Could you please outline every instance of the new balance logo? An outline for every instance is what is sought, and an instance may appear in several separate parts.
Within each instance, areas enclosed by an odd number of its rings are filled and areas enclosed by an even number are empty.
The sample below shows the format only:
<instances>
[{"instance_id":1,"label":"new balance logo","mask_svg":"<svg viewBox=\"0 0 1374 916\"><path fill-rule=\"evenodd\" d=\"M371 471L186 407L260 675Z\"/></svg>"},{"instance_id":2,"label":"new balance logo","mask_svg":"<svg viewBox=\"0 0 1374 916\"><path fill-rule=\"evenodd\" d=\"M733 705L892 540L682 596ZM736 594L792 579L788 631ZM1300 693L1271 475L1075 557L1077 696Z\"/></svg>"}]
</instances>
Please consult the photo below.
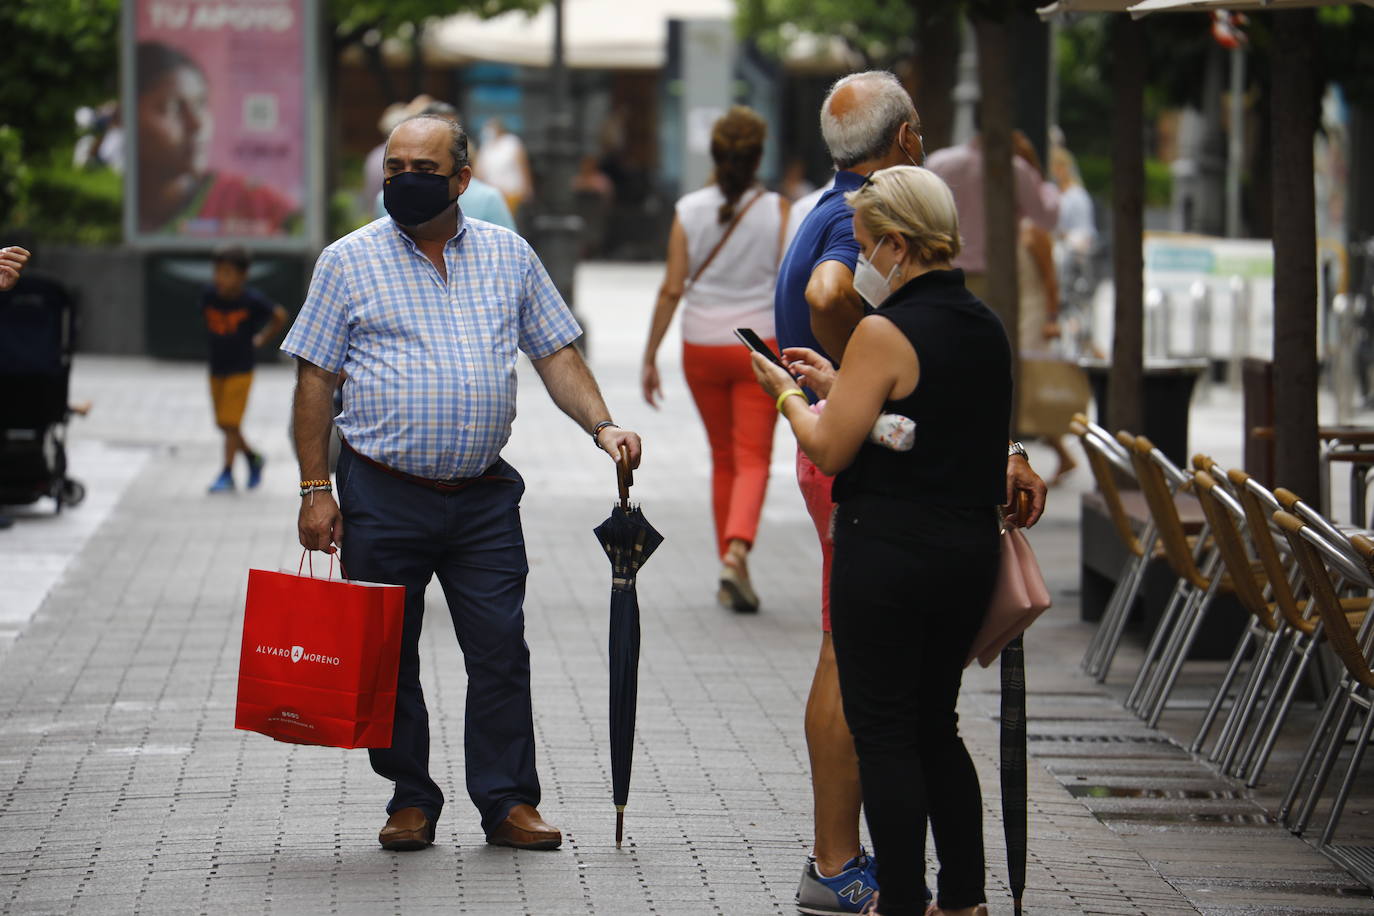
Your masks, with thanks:
<instances>
[{"instance_id":1,"label":"new balance logo","mask_svg":"<svg viewBox=\"0 0 1374 916\"><path fill-rule=\"evenodd\" d=\"M873 888L869 886L861 879L856 879L838 892L839 896L843 897L854 904L858 904L873 892Z\"/></svg>"}]
</instances>

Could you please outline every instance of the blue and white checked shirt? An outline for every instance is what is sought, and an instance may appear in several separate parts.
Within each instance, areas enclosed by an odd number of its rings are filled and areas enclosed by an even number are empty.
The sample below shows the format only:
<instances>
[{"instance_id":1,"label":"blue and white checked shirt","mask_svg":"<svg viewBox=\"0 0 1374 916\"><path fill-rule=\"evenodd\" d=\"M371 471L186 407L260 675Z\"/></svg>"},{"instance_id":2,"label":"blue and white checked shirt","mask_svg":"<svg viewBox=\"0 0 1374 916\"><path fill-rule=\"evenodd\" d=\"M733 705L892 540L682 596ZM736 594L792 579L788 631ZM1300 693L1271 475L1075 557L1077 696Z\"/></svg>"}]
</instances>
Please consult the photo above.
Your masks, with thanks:
<instances>
[{"instance_id":1,"label":"blue and white checked shirt","mask_svg":"<svg viewBox=\"0 0 1374 916\"><path fill-rule=\"evenodd\" d=\"M434 480L477 476L494 462L509 438L516 407L518 349L533 359L544 358L576 340L583 333L528 243L516 233L479 220L461 219L457 234L444 247L448 284L411 239L388 217L371 223L326 247L317 261L308 296L280 349L331 372L345 371L344 408L336 422L344 439L360 453L397 470Z\"/></svg>"}]
</instances>

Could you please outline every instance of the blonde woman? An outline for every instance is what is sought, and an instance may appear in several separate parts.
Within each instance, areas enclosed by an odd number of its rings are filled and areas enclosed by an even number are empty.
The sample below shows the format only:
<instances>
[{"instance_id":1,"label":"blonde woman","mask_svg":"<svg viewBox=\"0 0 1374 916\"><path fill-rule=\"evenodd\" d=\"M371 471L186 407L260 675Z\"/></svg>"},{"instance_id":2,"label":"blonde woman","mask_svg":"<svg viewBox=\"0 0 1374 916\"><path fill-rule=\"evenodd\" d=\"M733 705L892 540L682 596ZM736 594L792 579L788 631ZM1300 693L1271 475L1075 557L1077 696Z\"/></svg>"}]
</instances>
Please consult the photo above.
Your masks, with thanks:
<instances>
[{"instance_id":1,"label":"blonde woman","mask_svg":"<svg viewBox=\"0 0 1374 916\"><path fill-rule=\"evenodd\" d=\"M750 327L774 348L773 292L788 204L780 195L761 188L756 179L767 129L764 120L748 107L734 106L713 125L711 147L715 170L712 183L679 199L670 235L667 265L646 344L641 375L644 399L657 410L663 394L655 357L680 302L682 306L683 365L688 385L705 426L712 454L712 504L718 552L722 562L717 593L718 602L739 612L755 612L760 604L749 577L747 559L755 539L768 480L776 412L754 381L747 350L740 346L733 333L735 328Z\"/></svg>"},{"instance_id":2,"label":"blonde woman","mask_svg":"<svg viewBox=\"0 0 1374 916\"><path fill-rule=\"evenodd\" d=\"M804 453L825 473L835 475L834 562L831 586L832 629L844 710L858 752L865 811L876 854L881 899L864 912L900 916L923 915L925 823L933 826L940 866L935 914L973 916L985 900L981 800L977 776L957 729L955 712L963 665L990 598L999 556L997 507L1007 498L1007 443L1012 391L1010 343L998 317L965 287L963 272L949 266L961 248L953 196L940 178L924 168L900 166L881 170L848 196L860 254L853 287L877 311L861 320L849 340L839 372L809 349L789 348L784 354L803 383L829 400L823 413L811 412L792 375L754 356L755 376L790 424ZM915 445L910 451L895 451L865 440L880 413L897 413L915 421Z\"/></svg>"}]
</instances>

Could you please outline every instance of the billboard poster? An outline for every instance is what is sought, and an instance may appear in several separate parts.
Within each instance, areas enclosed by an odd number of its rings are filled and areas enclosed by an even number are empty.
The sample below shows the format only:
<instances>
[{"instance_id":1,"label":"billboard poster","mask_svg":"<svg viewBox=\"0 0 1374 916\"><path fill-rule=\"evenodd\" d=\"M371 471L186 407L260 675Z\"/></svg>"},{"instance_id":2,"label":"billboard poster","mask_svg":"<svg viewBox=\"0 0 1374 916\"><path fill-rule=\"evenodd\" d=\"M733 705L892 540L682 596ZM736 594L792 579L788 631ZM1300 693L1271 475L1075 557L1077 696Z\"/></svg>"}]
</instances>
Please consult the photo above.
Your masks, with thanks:
<instances>
[{"instance_id":1,"label":"billboard poster","mask_svg":"<svg viewBox=\"0 0 1374 916\"><path fill-rule=\"evenodd\" d=\"M146 244L218 243L227 240L305 242L308 193L307 164L310 147L309 48L311 0L132 0L126 7L125 120L132 145L125 207L129 239Z\"/></svg>"}]
</instances>

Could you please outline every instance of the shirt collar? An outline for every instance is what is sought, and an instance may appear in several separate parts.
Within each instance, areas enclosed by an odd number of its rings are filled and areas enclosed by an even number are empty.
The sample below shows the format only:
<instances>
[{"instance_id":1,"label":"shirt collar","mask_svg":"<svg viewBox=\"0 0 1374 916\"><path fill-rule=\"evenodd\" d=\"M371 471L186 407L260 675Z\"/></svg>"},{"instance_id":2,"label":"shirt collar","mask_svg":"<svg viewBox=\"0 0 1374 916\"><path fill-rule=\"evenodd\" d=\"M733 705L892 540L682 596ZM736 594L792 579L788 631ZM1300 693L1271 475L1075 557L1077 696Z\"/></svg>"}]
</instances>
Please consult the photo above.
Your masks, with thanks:
<instances>
[{"instance_id":1,"label":"shirt collar","mask_svg":"<svg viewBox=\"0 0 1374 916\"><path fill-rule=\"evenodd\" d=\"M466 221L460 205L457 211L457 224L455 234L445 243L445 247L458 244L466 232ZM398 237L412 250L418 250L415 240L392 218L393 229Z\"/></svg>"},{"instance_id":2,"label":"shirt collar","mask_svg":"<svg viewBox=\"0 0 1374 916\"><path fill-rule=\"evenodd\" d=\"M847 191L854 190L862 186L867 179L866 175L851 170L845 169L836 171L835 176L834 188Z\"/></svg>"}]
</instances>

